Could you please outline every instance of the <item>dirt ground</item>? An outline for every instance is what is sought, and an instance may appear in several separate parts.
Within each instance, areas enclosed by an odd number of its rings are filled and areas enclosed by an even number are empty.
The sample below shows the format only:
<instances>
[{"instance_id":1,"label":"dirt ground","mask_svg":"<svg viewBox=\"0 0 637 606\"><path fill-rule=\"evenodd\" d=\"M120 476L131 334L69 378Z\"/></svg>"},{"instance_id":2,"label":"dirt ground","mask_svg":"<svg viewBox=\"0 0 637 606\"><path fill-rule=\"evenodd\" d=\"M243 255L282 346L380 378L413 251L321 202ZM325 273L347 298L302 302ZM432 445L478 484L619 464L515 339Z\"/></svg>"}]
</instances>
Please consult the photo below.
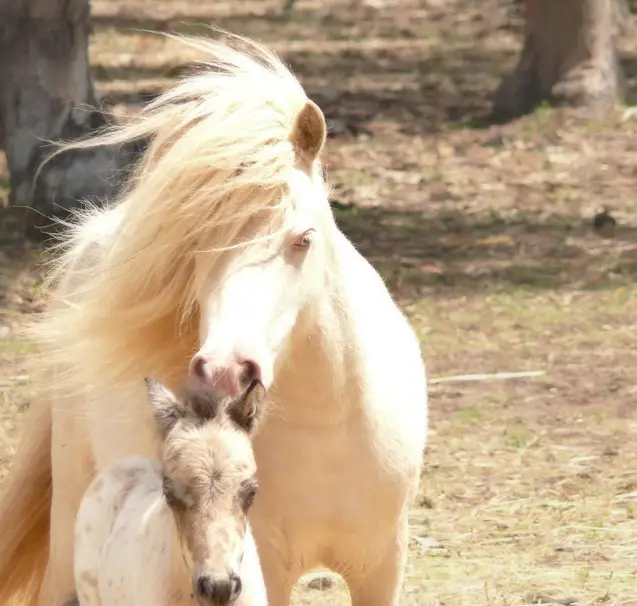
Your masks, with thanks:
<instances>
[{"instance_id":1,"label":"dirt ground","mask_svg":"<svg viewBox=\"0 0 637 606\"><path fill-rule=\"evenodd\" d=\"M283 0L244 1L93 0L94 32L91 52L98 88L105 101L131 105L164 88L196 57L152 30L205 34L205 25L213 23L269 44L287 60L327 115L332 134L326 155L336 213L344 230L386 279L419 334L431 379L431 426L420 495L413 510L411 550L403 605L513 605L530 603L637 605L637 349L637 211L637 123L618 114L601 121L574 111L540 108L532 115L500 127L486 122L492 92L502 75L513 68L520 45L520 18L507 0L377 0L373 1L298 0L289 19L280 18ZM15 241L5 220L0 238L0 456L5 469L12 454L20 413L29 403L29 345L16 335L22 318L41 307L46 296L38 287L38 250ZM348 604L343 587L322 591L299 586L296 604ZM631 103L637 99L637 45L628 40L621 44ZM442 379L465 374L540 371L542 375L529 378L464 381ZM618 222L614 233L604 238L592 229L592 216L605 204Z\"/></svg>"}]
</instances>

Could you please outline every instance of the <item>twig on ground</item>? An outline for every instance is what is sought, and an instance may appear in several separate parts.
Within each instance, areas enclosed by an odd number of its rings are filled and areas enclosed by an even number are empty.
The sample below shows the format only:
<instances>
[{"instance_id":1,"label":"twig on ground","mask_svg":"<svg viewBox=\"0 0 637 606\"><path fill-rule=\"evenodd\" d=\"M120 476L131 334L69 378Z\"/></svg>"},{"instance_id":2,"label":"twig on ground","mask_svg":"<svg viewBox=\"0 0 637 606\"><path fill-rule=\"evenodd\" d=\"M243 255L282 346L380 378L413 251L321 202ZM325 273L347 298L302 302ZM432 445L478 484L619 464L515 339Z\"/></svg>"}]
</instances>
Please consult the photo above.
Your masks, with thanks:
<instances>
[{"instance_id":1,"label":"twig on ground","mask_svg":"<svg viewBox=\"0 0 637 606\"><path fill-rule=\"evenodd\" d=\"M547 373L544 371L522 371L520 372L513 372L491 373L475 374L459 375L435 378L429 380L429 384L436 384L452 382L482 381L491 380L501 380L532 377L542 376Z\"/></svg>"},{"instance_id":2,"label":"twig on ground","mask_svg":"<svg viewBox=\"0 0 637 606\"><path fill-rule=\"evenodd\" d=\"M23 383L29 381L29 375L17 375L15 376L0 380L0 388L13 386L17 383Z\"/></svg>"}]
</instances>

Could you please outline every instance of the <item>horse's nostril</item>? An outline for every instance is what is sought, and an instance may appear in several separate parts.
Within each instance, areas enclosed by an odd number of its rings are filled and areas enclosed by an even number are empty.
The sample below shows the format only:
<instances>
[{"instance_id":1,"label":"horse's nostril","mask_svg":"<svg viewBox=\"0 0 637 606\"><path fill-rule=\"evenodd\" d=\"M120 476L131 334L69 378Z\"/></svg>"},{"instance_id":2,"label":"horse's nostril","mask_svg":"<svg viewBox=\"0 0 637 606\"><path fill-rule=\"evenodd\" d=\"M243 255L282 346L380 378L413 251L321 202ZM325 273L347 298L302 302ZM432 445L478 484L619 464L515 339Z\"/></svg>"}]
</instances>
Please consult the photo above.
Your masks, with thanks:
<instances>
[{"instance_id":1,"label":"horse's nostril","mask_svg":"<svg viewBox=\"0 0 637 606\"><path fill-rule=\"evenodd\" d=\"M259 365L255 362L251 360L243 360L241 363L242 369L241 376L241 380L242 384L246 387L250 385L255 381L261 381L261 371Z\"/></svg>"},{"instance_id":2,"label":"horse's nostril","mask_svg":"<svg viewBox=\"0 0 637 606\"><path fill-rule=\"evenodd\" d=\"M204 357L200 355L196 355L191 361L190 368L190 374L195 377L203 381L207 380L206 379L206 371L205 364L206 366L206 361Z\"/></svg>"}]
</instances>

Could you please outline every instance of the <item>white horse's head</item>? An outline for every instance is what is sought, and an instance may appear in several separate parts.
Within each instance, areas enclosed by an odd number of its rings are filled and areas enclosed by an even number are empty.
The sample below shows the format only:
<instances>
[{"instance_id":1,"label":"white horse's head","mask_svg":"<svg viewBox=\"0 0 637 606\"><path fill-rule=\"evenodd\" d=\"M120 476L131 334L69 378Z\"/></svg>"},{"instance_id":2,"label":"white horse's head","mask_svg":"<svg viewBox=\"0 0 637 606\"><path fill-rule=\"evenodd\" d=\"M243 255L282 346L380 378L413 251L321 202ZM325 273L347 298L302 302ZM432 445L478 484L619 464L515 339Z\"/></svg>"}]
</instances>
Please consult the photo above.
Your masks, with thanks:
<instances>
[{"instance_id":1,"label":"white horse's head","mask_svg":"<svg viewBox=\"0 0 637 606\"><path fill-rule=\"evenodd\" d=\"M247 242L232 249L221 263L210 264L210 260L204 252L197 257L198 302L201 311L199 328L200 348L190 362L190 373L214 388L221 395L234 397L255 381L259 381L267 388L271 385L277 360L289 341L294 329L314 302L319 299L325 287L326 237L333 225L322 180L315 163L325 139L325 123L322 112L309 100L296 119L289 137L300 160L288 170L283 196L274 209L267 208L251 217L241 228L240 240Z\"/></svg>"},{"instance_id":2,"label":"white horse's head","mask_svg":"<svg viewBox=\"0 0 637 606\"><path fill-rule=\"evenodd\" d=\"M35 327L34 334L54 341L51 356L74 369L83 382L138 380L139 376L156 375L174 385L188 372L223 396L234 397L256 380L269 388L288 344L307 335L306 330L329 290L329 276L335 263L338 232L328 201L319 156L326 140L326 120L317 105L309 100L300 83L275 55L262 46L239 38L239 51L226 43L196 40L189 43L210 56L206 69L185 78L126 123L87 143L74 143L70 148L148 139L148 146L119 202L108 209L91 210L80 222L65 245L57 275L62 277L62 297L71 304L57 309Z\"/></svg>"}]
</instances>

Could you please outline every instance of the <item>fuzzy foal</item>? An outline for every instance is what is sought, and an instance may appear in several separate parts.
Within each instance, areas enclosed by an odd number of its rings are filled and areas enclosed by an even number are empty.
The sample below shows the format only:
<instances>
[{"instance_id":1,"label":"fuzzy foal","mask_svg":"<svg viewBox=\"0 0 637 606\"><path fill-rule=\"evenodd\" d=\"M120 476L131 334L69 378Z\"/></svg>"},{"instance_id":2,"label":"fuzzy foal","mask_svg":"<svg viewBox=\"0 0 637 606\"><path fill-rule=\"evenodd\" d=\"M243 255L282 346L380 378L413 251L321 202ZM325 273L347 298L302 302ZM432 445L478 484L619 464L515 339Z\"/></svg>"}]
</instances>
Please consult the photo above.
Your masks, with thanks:
<instances>
[{"instance_id":1,"label":"fuzzy foal","mask_svg":"<svg viewBox=\"0 0 637 606\"><path fill-rule=\"evenodd\" d=\"M147 379L149 400L162 444L162 454L159 462L140 457L128 457L100 473L87 490L77 516L75 534L75 577L79 606L135 606L139 604L158 606L180 606L188 604L203 606L224 606L238 602L255 606L267 603L258 557L246 516L257 492L256 469L251 442L263 389L256 381L240 398L221 404L200 389L189 391L182 400L157 381Z\"/></svg>"}]
</instances>

